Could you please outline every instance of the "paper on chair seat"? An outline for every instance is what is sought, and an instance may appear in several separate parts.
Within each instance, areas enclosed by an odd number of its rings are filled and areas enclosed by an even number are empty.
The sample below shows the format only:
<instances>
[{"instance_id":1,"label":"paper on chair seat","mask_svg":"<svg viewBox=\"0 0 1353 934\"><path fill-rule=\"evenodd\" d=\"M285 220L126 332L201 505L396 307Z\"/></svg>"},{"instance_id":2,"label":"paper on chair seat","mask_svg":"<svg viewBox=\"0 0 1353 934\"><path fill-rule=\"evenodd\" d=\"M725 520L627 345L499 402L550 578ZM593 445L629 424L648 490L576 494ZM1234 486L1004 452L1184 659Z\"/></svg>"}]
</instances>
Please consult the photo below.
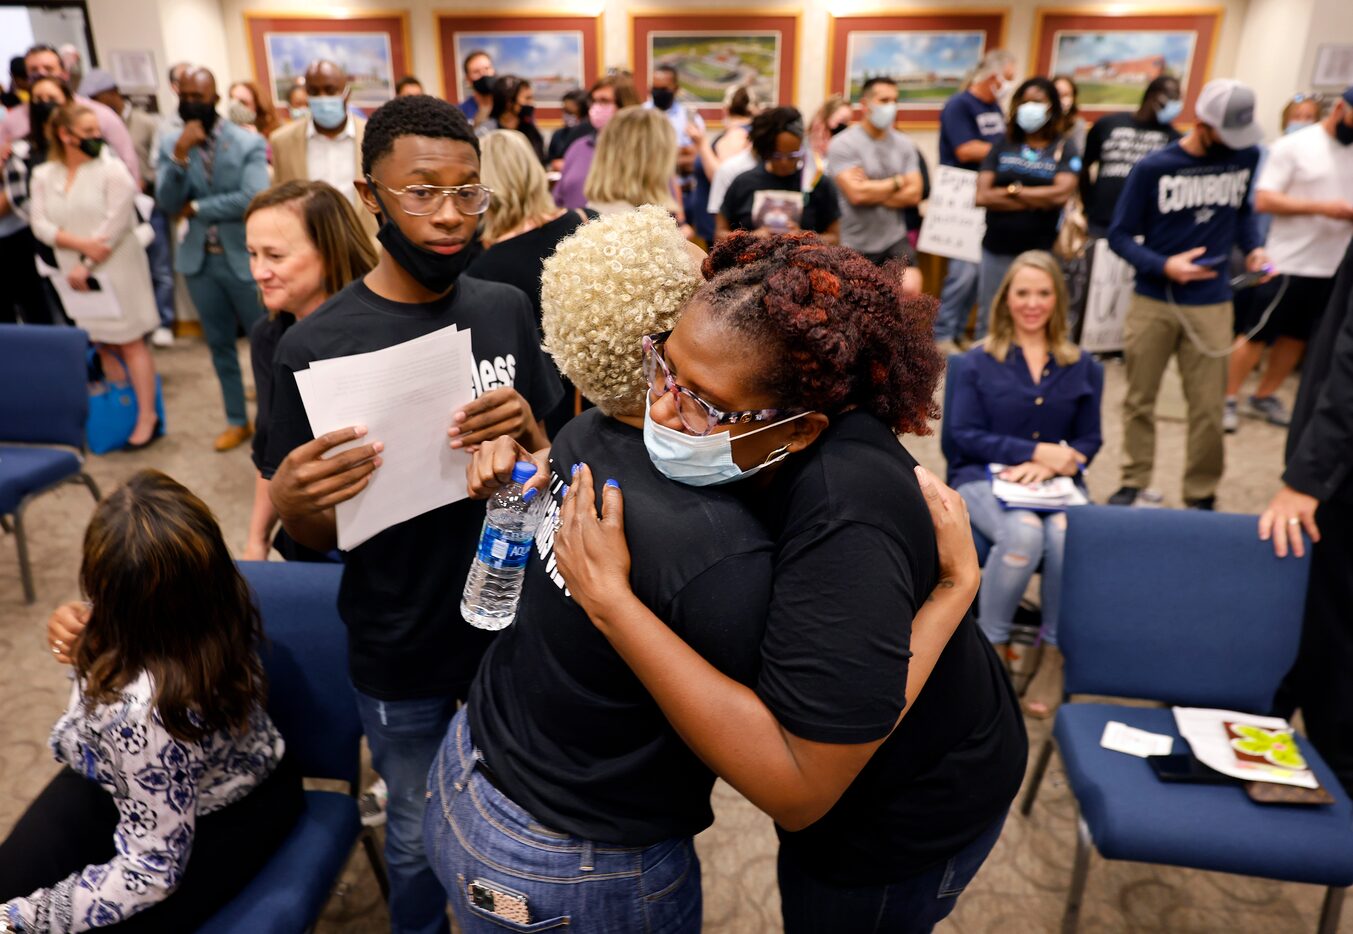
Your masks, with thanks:
<instances>
[{"instance_id":1,"label":"paper on chair seat","mask_svg":"<svg viewBox=\"0 0 1353 934\"><path fill-rule=\"evenodd\" d=\"M1173 748L1173 737L1163 734L1156 734L1129 726L1119 721L1110 721L1105 725L1100 744L1104 748L1144 758L1155 756L1171 755Z\"/></svg>"},{"instance_id":2,"label":"paper on chair seat","mask_svg":"<svg viewBox=\"0 0 1353 934\"><path fill-rule=\"evenodd\" d=\"M381 464L363 491L336 507L338 547L350 550L389 527L467 497L466 468L470 459L466 452L449 448L448 432L453 412L473 399L471 333L451 326L419 338L373 352L315 361L307 370L295 372L296 382L315 436L355 425L367 426L365 437L334 449L329 456L359 445L382 441Z\"/></svg>"},{"instance_id":3,"label":"paper on chair seat","mask_svg":"<svg viewBox=\"0 0 1353 934\"><path fill-rule=\"evenodd\" d=\"M1214 770L1242 780L1270 782L1314 789L1320 785L1293 742L1293 730L1286 720L1225 710L1175 707L1173 712L1179 732L1189 744L1196 758Z\"/></svg>"}]
</instances>

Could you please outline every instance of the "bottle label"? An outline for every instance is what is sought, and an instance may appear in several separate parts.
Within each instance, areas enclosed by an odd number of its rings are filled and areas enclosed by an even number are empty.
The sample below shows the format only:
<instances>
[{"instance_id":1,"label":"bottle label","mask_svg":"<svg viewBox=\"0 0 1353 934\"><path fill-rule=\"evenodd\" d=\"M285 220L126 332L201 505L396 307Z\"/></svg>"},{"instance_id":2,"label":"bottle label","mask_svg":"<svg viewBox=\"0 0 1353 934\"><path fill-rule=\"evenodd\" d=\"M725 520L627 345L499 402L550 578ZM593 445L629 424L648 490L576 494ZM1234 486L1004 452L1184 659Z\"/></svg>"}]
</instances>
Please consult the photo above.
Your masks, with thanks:
<instances>
[{"instance_id":1,"label":"bottle label","mask_svg":"<svg viewBox=\"0 0 1353 934\"><path fill-rule=\"evenodd\" d=\"M514 570L524 567L528 560L532 543L531 538L520 542L508 540L498 529L486 524L483 530L478 549L478 557L480 561L493 568Z\"/></svg>"}]
</instances>

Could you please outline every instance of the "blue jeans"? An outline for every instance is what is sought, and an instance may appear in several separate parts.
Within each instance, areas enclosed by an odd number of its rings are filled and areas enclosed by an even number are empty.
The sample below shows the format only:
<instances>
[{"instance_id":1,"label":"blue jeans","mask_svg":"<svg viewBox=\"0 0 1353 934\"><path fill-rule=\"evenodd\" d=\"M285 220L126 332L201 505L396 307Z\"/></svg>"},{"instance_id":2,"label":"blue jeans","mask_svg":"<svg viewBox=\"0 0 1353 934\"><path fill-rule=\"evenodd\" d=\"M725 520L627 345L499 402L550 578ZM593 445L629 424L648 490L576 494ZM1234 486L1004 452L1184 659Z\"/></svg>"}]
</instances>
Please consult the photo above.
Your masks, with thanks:
<instances>
[{"instance_id":1,"label":"blue jeans","mask_svg":"<svg viewBox=\"0 0 1353 934\"><path fill-rule=\"evenodd\" d=\"M358 712L371 752L373 769L387 782L388 794L385 853L390 885L389 905L392 934L449 934L445 892L429 865L423 841L423 816L426 809L428 773L455 710L455 697L439 697L399 701L379 701L358 691Z\"/></svg>"},{"instance_id":2,"label":"blue jeans","mask_svg":"<svg viewBox=\"0 0 1353 934\"><path fill-rule=\"evenodd\" d=\"M994 543L983 570L978 603L978 623L992 643L1008 642L1015 612L1034 573L1042 561L1041 591L1042 637L1047 644L1056 646L1065 545L1065 514L1006 509L994 495L989 481L977 480L961 485L958 490L968 507L972 525Z\"/></svg>"},{"instance_id":3,"label":"blue jeans","mask_svg":"<svg viewBox=\"0 0 1353 934\"><path fill-rule=\"evenodd\" d=\"M778 860L778 874L785 934L925 934L953 911L959 896L975 876L999 838L1005 819L1004 815L977 839L943 863L909 878L887 885L845 887L818 880L798 867L782 848Z\"/></svg>"},{"instance_id":4,"label":"blue jeans","mask_svg":"<svg viewBox=\"0 0 1353 934\"><path fill-rule=\"evenodd\" d=\"M956 339L965 329L968 316L976 298L979 270L978 264L950 258L941 293L941 301L934 328L934 337L936 341Z\"/></svg>"},{"instance_id":5,"label":"blue jeans","mask_svg":"<svg viewBox=\"0 0 1353 934\"><path fill-rule=\"evenodd\" d=\"M248 419L236 340L239 328L248 336L254 325L265 313L260 301L256 284L251 280L242 280L234 272L224 254L207 253L201 270L197 274L185 277L186 285L198 312L221 389L228 423L235 426L248 425Z\"/></svg>"},{"instance_id":6,"label":"blue jeans","mask_svg":"<svg viewBox=\"0 0 1353 934\"><path fill-rule=\"evenodd\" d=\"M175 284L172 264L170 239L171 235L169 221L165 214L157 208L152 212L150 221L155 235L154 239L147 249L147 253L155 298L161 326L172 329L174 321L174 302Z\"/></svg>"},{"instance_id":7,"label":"blue jeans","mask_svg":"<svg viewBox=\"0 0 1353 934\"><path fill-rule=\"evenodd\" d=\"M452 910L463 934L501 934L505 930L527 932L566 928L590 934L693 934L701 928L702 904L699 861L691 837L675 838L645 847L623 847L589 840L545 827L495 787L486 777L470 735L464 708L455 717L428 779L429 797L424 830L432 865L449 894ZM523 923L492 913L484 903L479 882L525 897L530 922Z\"/></svg>"},{"instance_id":8,"label":"blue jeans","mask_svg":"<svg viewBox=\"0 0 1353 934\"><path fill-rule=\"evenodd\" d=\"M1015 255L995 254L983 248L979 272L978 299L979 310L974 340L979 340L986 336L988 329L992 311L991 307L1003 278L1015 259Z\"/></svg>"}]
</instances>

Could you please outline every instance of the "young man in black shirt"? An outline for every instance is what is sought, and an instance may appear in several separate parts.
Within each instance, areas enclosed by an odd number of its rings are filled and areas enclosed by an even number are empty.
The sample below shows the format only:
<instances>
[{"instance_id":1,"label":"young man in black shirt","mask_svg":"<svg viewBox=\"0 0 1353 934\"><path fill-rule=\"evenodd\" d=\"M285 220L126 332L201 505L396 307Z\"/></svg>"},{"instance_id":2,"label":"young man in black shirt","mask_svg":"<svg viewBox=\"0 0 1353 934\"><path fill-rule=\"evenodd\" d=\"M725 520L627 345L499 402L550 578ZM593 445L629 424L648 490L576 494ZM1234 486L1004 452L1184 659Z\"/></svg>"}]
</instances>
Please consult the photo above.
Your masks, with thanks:
<instances>
[{"instance_id":1,"label":"young man in black shirt","mask_svg":"<svg viewBox=\"0 0 1353 934\"><path fill-rule=\"evenodd\" d=\"M464 448L506 433L533 450L549 443L534 413L551 411L562 395L559 380L541 352L531 304L517 288L461 276L478 217L487 207L490 193L480 185L478 143L466 118L450 104L424 95L388 101L369 118L362 149L362 180L356 183L365 208L381 217L379 265L291 329L280 342L276 356L270 438L261 471L271 478L270 494L288 534L305 546L326 552L336 546L335 505L359 494L381 462L381 438L326 459L327 451L366 433L359 425L313 438L293 374L318 360L381 349L453 326L471 330L476 399L448 417L448 444ZM350 670L375 768L390 788L386 851L391 884L392 931L446 934L445 892L425 861L421 829L427 774L459 698L463 698L490 636L461 621L458 604L484 517L484 503L462 500L397 524L347 552L338 603L348 631Z\"/></svg>"},{"instance_id":2,"label":"young man in black shirt","mask_svg":"<svg viewBox=\"0 0 1353 934\"><path fill-rule=\"evenodd\" d=\"M1180 83L1175 77L1162 76L1153 80L1146 89L1136 112L1110 114L1096 121L1087 135L1080 177L1080 187L1091 238L1106 237L1117 202L1132 168L1142 159L1181 137L1172 124L1182 109Z\"/></svg>"}]
</instances>

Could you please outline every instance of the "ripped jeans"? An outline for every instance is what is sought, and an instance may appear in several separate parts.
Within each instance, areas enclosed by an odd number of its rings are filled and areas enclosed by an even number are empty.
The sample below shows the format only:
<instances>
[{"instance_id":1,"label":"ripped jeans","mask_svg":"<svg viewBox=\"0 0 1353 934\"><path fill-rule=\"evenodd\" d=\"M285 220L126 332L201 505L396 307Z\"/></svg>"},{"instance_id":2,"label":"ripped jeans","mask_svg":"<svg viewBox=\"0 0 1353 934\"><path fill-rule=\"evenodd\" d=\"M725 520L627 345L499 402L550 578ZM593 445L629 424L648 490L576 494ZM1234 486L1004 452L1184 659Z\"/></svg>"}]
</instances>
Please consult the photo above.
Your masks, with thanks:
<instances>
[{"instance_id":1,"label":"ripped jeans","mask_svg":"<svg viewBox=\"0 0 1353 934\"><path fill-rule=\"evenodd\" d=\"M1056 646L1065 540L1066 514L1006 509L993 494L990 481L980 480L964 484L957 489L968 507L972 524L994 544L983 570L978 605L978 624L992 643L1008 643L1015 612L1034 573L1042 562L1041 599L1043 640L1048 644Z\"/></svg>"}]
</instances>

